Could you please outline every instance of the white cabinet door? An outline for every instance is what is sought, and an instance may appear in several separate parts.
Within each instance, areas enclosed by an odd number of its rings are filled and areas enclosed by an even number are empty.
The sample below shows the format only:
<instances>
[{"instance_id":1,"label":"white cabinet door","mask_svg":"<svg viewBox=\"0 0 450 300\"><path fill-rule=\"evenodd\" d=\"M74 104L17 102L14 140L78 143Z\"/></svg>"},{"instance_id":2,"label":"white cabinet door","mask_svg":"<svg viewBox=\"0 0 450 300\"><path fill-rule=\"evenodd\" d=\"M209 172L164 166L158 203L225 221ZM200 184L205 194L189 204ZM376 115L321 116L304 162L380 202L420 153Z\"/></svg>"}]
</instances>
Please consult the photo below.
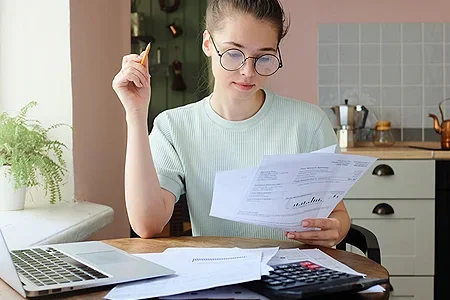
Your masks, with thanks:
<instances>
[{"instance_id":1,"label":"white cabinet door","mask_svg":"<svg viewBox=\"0 0 450 300\"><path fill-rule=\"evenodd\" d=\"M347 199L435 199L435 162L432 160L377 160L367 172L358 180L345 197Z\"/></svg>"},{"instance_id":2,"label":"white cabinet door","mask_svg":"<svg viewBox=\"0 0 450 300\"><path fill-rule=\"evenodd\" d=\"M432 300L434 292L433 287L433 277L391 277L390 281L393 287L394 291L390 293L389 300Z\"/></svg>"},{"instance_id":3,"label":"white cabinet door","mask_svg":"<svg viewBox=\"0 0 450 300\"><path fill-rule=\"evenodd\" d=\"M344 201L349 212L352 223L365 227L375 234L379 242L381 254L381 264L389 271L390 275L416 275L420 276L429 275L434 275L434 200L389 200L391 199L373 200L362 199L358 200L348 199ZM393 213L384 215L373 213L373 209L380 204L392 208Z\"/></svg>"}]
</instances>

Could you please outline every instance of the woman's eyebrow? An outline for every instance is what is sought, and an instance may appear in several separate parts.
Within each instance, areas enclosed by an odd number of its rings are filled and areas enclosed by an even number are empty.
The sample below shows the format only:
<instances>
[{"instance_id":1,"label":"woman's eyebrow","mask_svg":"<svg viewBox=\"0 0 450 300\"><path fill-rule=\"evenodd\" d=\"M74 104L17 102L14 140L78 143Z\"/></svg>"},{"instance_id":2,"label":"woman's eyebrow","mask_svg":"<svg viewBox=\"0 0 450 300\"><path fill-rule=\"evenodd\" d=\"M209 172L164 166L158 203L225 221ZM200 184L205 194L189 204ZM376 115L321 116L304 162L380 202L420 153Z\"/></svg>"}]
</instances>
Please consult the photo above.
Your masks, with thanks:
<instances>
[{"instance_id":1,"label":"woman's eyebrow","mask_svg":"<svg viewBox=\"0 0 450 300\"><path fill-rule=\"evenodd\" d=\"M238 43L237 43L230 41L228 42L224 42L224 44L228 44L236 47L246 49L246 47ZM262 48L257 51L266 51L277 52L277 50L271 47L264 47L266 48Z\"/></svg>"}]
</instances>

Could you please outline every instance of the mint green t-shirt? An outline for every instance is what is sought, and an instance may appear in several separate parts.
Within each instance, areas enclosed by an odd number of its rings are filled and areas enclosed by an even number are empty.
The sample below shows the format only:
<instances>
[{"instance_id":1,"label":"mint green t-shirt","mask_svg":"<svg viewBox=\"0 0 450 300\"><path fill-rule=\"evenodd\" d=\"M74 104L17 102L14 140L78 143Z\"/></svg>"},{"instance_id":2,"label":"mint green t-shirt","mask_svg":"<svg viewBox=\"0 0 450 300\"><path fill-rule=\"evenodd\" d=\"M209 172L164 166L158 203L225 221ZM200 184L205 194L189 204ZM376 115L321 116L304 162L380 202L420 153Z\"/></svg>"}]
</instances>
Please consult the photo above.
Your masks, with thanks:
<instances>
[{"instance_id":1,"label":"mint green t-shirt","mask_svg":"<svg viewBox=\"0 0 450 300\"><path fill-rule=\"evenodd\" d=\"M173 193L178 201L180 195L186 193L193 236L232 236L265 238L285 240L284 231L277 229L231 221L209 216L212 199L215 175L219 171L256 167L264 155L281 154L306 153L332 145L337 144L337 137L328 118L322 109L313 104L280 96L264 89L266 95L264 103L258 112L250 118L242 121L231 121L223 119L212 108L210 104L211 95L195 103L164 111L155 118L154 125L149 138L153 158L161 187Z\"/></svg>"}]
</instances>

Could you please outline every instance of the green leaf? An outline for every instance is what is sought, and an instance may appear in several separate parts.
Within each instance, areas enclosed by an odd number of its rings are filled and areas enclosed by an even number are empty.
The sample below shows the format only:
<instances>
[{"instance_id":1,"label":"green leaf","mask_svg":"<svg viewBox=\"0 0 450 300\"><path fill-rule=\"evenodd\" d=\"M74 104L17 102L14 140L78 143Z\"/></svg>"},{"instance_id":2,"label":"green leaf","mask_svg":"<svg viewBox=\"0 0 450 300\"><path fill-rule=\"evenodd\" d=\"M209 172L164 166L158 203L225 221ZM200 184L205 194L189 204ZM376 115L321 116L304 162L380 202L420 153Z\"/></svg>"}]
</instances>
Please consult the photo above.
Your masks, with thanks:
<instances>
[{"instance_id":1,"label":"green leaf","mask_svg":"<svg viewBox=\"0 0 450 300\"><path fill-rule=\"evenodd\" d=\"M60 141L51 139L48 135L49 132L62 126L67 126L72 129L69 125L62 123L52 125L45 129L39 120L27 119L28 110L38 105L36 101L32 101L23 107L17 116L11 116L4 112L0 114L0 165L7 165L11 166L11 174L15 181L15 188L40 186L44 188L45 192L50 194L50 202L55 204L56 200L61 200L61 187L64 177L67 173L66 163L63 158L63 154L67 146Z\"/></svg>"}]
</instances>

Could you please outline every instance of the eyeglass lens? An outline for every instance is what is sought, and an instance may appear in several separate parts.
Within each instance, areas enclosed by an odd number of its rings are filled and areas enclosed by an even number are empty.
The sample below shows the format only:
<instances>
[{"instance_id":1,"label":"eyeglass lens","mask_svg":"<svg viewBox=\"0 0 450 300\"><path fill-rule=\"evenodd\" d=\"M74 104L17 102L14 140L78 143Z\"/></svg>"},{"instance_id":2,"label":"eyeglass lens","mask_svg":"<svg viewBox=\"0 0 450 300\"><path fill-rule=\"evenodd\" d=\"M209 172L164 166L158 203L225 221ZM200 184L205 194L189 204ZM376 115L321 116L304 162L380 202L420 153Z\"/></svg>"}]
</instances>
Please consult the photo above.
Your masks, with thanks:
<instances>
[{"instance_id":1,"label":"eyeglass lens","mask_svg":"<svg viewBox=\"0 0 450 300\"><path fill-rule=\"evenodd\" d=\"M275 55L270 54L266 54L256 59L255 68L256 72L264 76L270 75L277 71L280 63L278 59ZM224 52L221 57L221 64L226 70L233 71L237 70L244 64L245 56L242 52L236 49L231 49Z\"/></svg>"}]
</instances>

